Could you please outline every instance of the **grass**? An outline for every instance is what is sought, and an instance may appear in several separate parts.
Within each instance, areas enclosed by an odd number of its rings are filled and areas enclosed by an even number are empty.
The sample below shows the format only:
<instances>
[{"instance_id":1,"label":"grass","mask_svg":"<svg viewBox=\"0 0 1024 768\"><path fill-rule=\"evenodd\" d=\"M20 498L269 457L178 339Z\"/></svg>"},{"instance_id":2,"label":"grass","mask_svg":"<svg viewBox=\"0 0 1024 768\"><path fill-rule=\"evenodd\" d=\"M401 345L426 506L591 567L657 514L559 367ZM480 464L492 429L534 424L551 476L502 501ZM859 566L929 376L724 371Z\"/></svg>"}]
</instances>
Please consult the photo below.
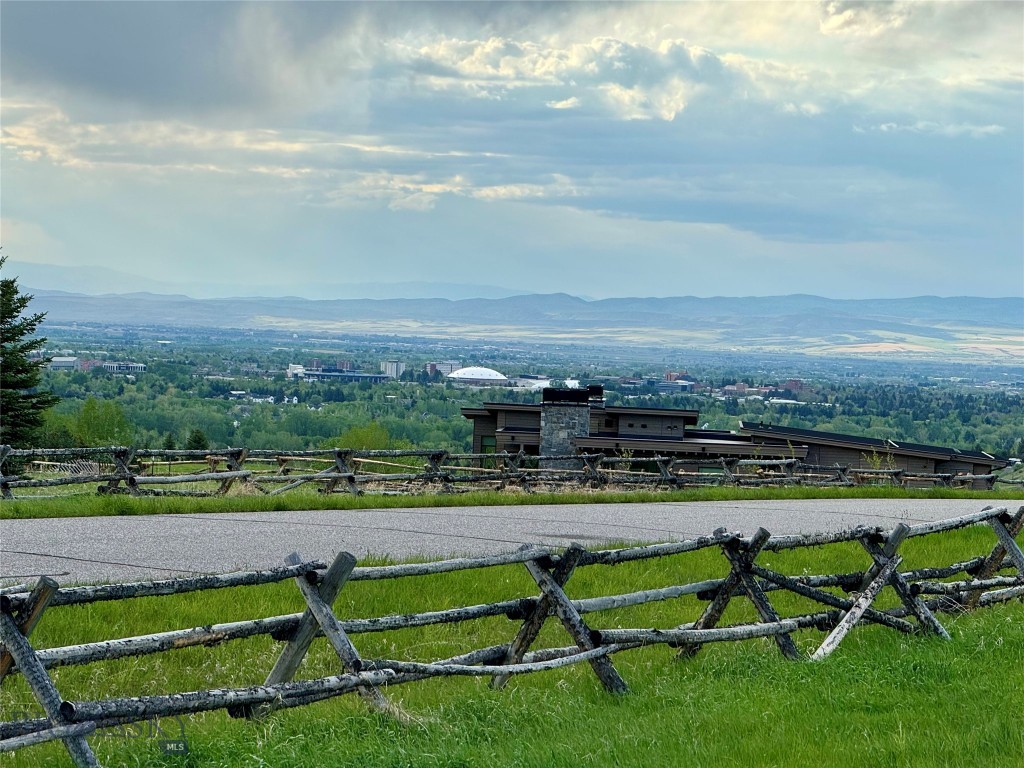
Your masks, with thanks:
<instances>
[{"instance_id":1,"label":"grass","mask_svg":"<svg viewBox=\"0 0 1024 768\"><path fill-rule=\"evenodd\" d=\"M223 497L132 497L125 495L80 494L48 498L26 498L0 501L0 519L167 514L189 514L227 512L259 512L325 509L329 510L566 504L733 501L740 500L839 499L885 498L898 499L922 498L991 501L1020 499L1022 489L1012 486L992 491L977 491L957 489L903 489L890 486L864 486L851 488L814 488L808 487L764 488L714 487L674 491L641 491L619 492L584 490L558 493L476 492L461 494L430 494L401 496L333 494L321 494L308 487L277 496L254 495L250 493L232 493Z\"/></svg>"},{"instance_id":2,"label":"grass","mask_svg":"<svg viewBox=\"0 0 1024 768\"><path fill-rule=\"evenodd\" d=\"M353 765L386 768L601 766L815 766L836 764L902 766L1024 764L1024 733L1019 720L1019 693L1024 687L1024 604L1017 602L964 615L942 617L952 642L861 626L824 662L785 662L769 639L706 646L696 659L681 662L665 647L646 648L613 657L631 692L617 699L604 692L587 665L513 679L503 691L491 691L485 679L442 679L395 687L388 694L422 722L407 728L365 710L356 696L277 713L263 723L232 720L223 711L182 718L189 756L164 756L144 725L131 734L114 730L89 738L104 766L266 766ZM293 584L286 584L52 609L32 636L38 648L298 611L303 605ZM52 672L60 692L69 699L165 692L262 682L281 647L267 637ZM340 617L361 617L437 609L536 594L536 587L521 565L346 586L334 608ZM632 591L724 575L728 567L717 549L663 559L578 569L566 587L572 598ZM431 660L511 639L519 624L500 617L464 623L352 637L363 656ZM947 563L988 551L995 540L990 530L981 527L910 540L903 545L904 569ZM790 574L849 571L866 567L869 561L859 546L841 545L762 555L759 561ZM670 626L697 618L705 603L691 597L587 616L592 627ZM4 759L12 767L71 765L61 745L53 744L23 750ZM37 710L22 678L14 676L0 690L3 712ZM336 673L338 664L325 641L318 639L300 673L301 678ZM782 615L806 612L813 605L799 596L775 592L770 597ZM566 645L568 636L553 620L545 627L536 647ZM727 624L752 620L754 615L746 600L734 600L725 617ZM804 631L795 636L801 650L808 653L822 641L822 632ZM170 739L177 737L177 723L161 722Z\"/></svg>"}]
</instances>

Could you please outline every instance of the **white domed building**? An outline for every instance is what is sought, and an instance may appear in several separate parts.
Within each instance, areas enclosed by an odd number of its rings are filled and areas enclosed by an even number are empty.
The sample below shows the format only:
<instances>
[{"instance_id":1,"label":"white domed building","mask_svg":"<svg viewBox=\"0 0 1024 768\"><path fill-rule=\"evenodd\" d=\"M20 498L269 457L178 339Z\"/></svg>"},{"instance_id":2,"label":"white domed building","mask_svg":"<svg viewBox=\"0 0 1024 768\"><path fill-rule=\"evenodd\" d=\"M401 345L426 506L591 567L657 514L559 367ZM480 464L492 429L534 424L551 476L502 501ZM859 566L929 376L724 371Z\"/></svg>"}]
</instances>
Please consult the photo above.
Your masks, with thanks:
<instances>
[{"instance_id":1,"label":"white domed building","mask_svg":"<svg viewBox=\"0 0 1024 768\"><path fill-rule=\"evenodd\" d=\"M508 378L499 372L485 367L471 366L456 370L446 376L447 380L455 383L474 386L510 386L511 384Z\"/></svg>"}]
</instances>

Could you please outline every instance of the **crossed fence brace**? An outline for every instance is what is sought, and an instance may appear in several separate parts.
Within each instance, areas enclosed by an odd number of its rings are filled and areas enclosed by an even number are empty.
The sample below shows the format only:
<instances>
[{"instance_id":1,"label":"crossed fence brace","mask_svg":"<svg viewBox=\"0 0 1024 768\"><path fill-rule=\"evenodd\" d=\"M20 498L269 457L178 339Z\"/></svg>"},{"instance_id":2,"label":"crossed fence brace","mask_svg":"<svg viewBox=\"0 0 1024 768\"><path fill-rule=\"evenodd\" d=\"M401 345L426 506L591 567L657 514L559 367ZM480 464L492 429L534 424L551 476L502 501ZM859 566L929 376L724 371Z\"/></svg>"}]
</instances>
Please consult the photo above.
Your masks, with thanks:
<instances>
[{"instance_id":1,"label":"crossed fence brace","mask_svg":"<svg viewBox=\"0 0 1024 768\"><path fill-rule=\"evenodd\" d=\"M438 487L442 493L454 492L457 484L497 481L500 488L509 482L529 493L535 483L582 484L596 488L616 484L672 488L711 484L748 485L809 484L818 485L852 485L846 467L806 465L795 459L744 460L733 458L685 460L669 456L655 456L638 459L591 454L528 456L521 447L518 453L451 454L443 450L370 450L330 449L287 452L233 448L204 451L181 449L149 449L121 446L79 449L16 449L0 444L0 497L14 499L14 490L100 483L96 491L101 494L214 496L227 494L237 480L260 492L275 496L309 483L317 483L324 494L342 490L360 496L366 483L404 481ZM62 477L33 479L5 472L10 459L69 456L108 458L114 465ZM139 472L135 462L147 459L169 460L173 458L209 464L207 471L160 475ZM423 466L406 473L360 473L360 462L377 462L389 458L414 458L424 459ZM277 459L280 471L269 475L246 467L246 460ZM286 465L293 460L327 461L331 466L318 471L308 469L298 474ZM216 483L218 487L202 490L156 489L186 483ZM757 467L758 476L741 473L742 467ZM713 469L715 474L700 474L703 469ZM500 470L485 466L496 461ZM956 480L981 479L965 476Z\"/></svg>"},{"instance_id":2,"label":"crossed fence brace","mask_svg":"<svg viewBox=\"0 0 1024 768\"><path fill-rule=\"evenodd\" d=\"M43 576L28 596L15 602L0 594L0 683L16 664L47 716L39 727L0 741L0 752L60 739L79 768L100 765L85 737L98 728L135 721L155 715L178 714L224 708L234 717L263 717L280 707L307 704L354 690L369 707L407 722L410 716L388 699L381 686L447 674L490 676L493 688L503 687L511 675L587 661L607 691L619 695L629 690L610 658L613 653L660 642L679 648L679 658L693 658L705 643L771 636L785 658L795 660L803 657L790 635L803 627L832 630L809 658L816 661L831 654L853 627L865 620L907 633L921 632L950 639L933 611L977 607L986 588L1024 584L1024 554L1015 539L1024 526L1024 506L1013 517L1002 508L912 528L902 523L890 531L863 527L839 534L772 538L763 527L748 539L721 529L701 540L643 548L669 555L717 545L731 566L728 575L697 595L710 601L697 621L670 629L593 630L583 618L586 601L571 601L564 588L578 566L623 561L573 544L558 557L541 548L525 546L502 562L522 562L539 589L539 597L522 599L504 613L523 622L512 642L430 664L362 659L332 606L353 573L357 559L347 552L340 552L328 569L293 552L279 571L293 578L307 605L299 620L274 637L287 641L263 686L77 703L63 700L28 637L59 590L55 581ZM958 582L911 581L898 570L903 558L897 552L908 537L984 522L993 530L998 542L986 557L944 569L922 569L925 577L968 570L972 578ZM822 577L791 577L755 563L760 552L841 541L858 541L873 561L863 572ZM342 674L317 680L292 681L315 636L325 636L339 658ZM834 610L782 619L767 596L773 590L785 590L808 598ZM554 616L573 640L574 646L528 652L548 620ZM753 624L717 627L731 601L738 596L749 600L761 620ZM881 611L871 606L887 585L896 593L903 607ZM845 599L821 588L825 586L846 586L859 595ZM1018 573L1013 577L997 576L1007 558ZM941 599L928 603L920 595L937 594ZM677 596L694 592L678 588Z\"/></svg>"}]
</instances>

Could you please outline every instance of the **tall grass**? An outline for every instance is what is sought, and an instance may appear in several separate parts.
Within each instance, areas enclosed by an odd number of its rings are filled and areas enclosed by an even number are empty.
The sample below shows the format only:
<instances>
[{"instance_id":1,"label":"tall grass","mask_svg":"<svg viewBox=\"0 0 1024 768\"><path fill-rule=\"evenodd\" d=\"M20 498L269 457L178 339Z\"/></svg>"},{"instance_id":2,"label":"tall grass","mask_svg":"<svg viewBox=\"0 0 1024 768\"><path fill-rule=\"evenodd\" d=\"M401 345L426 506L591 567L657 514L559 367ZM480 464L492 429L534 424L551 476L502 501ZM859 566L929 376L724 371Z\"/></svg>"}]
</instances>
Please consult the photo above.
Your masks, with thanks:
<instances>
[{"instance_id":1,"label":"tall grass","mask_svg":"<svg viewBox=\"0 0 1024 768\"><path fill-rule=\"evenodd\" d=\"M850 488L822 488L800 487L768 488L715 487L670 491L637 491L623 492L580 490L555 493L493 492L473 492L460 494L372 495L355 496L345 493L322 494L310 487L275 496L234 493L221 497L133 497L125 495L105 495L81 494L48 498L26 498L0 501L0 519L161 514L191 514L220 512L371 509L572 504L631 503L746 500L910 498L959 499L978 501L1020 499L1020 489L1011 487L1004 490L978 491L955 489L904 489L887 486L865 486Z\"/></svg>"}]
</instances>

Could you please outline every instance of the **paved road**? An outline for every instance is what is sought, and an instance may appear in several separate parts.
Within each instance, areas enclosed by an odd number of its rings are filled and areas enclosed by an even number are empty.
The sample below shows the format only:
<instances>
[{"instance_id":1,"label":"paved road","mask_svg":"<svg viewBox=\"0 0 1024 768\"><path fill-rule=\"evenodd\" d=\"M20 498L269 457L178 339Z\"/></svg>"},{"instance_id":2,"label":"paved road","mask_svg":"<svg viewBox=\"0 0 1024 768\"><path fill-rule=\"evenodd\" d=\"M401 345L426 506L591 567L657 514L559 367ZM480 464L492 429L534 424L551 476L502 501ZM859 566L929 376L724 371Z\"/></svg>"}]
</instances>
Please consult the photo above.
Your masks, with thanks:
<instances>
[{"instance_id":1,"label":"paved road","mask_svg":"<svg viewBox=\"0 0 1024 768\"><path fill-rule=\"evenodd\" d=\"M276 566L292 551L329 561L338 550L394 557L469 555L509 551L524 543L564 546L575 540L589 547L624 541L670 541L706 534L721 526L748 534L761 525L776 534L838 529L857 524L891 527L902 520L912 524L979 511L985 503L956 500L786 500L685 503L608 504L382 510L361 510L142 516L0 521L0 585L39 574L54 574L62 584L133 580ZM1024 504L1024 500L997 502L1013 511Z\"/></svg>"}]
</instances>

